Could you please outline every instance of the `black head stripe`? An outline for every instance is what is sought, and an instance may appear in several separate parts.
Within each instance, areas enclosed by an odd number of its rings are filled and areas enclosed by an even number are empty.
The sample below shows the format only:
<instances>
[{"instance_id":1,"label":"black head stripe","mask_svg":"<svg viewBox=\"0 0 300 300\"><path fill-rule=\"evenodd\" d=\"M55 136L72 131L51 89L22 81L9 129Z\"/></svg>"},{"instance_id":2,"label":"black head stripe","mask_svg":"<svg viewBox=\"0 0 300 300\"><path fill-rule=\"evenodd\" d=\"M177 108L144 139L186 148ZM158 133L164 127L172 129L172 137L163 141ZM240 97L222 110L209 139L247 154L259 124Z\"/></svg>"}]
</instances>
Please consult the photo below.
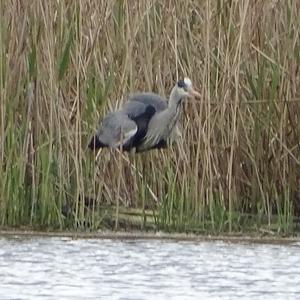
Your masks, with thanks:
<instances>
[{"instance_id":1,"label":"black head stripe","mask_svg":"<svg viewBox=\"0 0 300 300\"><path fill-rule=\"evenodd\" d=\"M186 88L186 82L185 84L184 80L179 80L177 83L178 87L181 88Z\"/></svg>"}]
</instances>

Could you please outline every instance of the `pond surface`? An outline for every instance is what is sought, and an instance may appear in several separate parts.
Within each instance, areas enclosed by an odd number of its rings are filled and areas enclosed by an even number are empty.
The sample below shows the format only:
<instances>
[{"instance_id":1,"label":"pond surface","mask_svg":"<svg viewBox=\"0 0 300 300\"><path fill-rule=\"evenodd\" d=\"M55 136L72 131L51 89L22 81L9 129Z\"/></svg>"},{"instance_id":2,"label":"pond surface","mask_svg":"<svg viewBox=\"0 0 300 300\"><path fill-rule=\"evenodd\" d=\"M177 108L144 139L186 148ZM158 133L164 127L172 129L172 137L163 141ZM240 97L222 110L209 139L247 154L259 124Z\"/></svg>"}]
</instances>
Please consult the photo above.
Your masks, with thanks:
<instances>
[{"instance_id":1,"label":"pond surface","mask_svg":"<svg viewBox=\"0 0 300 300\"><path fill-rule=\"evenodd\" d=\"M300 299L300 244L288 245L256 244L214 242L199 242L148 240L71 239L67 238L0 238L0 299L156 299L277 299Z\"/></svg>"}]
</instances>

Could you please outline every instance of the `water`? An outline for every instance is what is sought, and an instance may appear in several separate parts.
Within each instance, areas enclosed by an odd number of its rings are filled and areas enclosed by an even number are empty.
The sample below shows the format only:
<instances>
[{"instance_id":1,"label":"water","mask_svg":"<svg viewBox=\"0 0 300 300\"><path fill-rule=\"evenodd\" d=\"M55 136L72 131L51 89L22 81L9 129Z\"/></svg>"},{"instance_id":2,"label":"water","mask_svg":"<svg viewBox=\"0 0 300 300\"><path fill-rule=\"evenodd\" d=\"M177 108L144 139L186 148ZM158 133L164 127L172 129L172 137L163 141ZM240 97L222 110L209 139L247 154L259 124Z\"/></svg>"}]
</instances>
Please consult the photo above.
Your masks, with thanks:
<instances>
[{"instance_id":1,"label":"water","mask_svg":"<svg viewBox=\"0 0 300 300\"><path fill-rule=\"evenodd\" d=\"M300 245L270 245L215 242L190 242L147 240L108 240L84 239L74 240L66 238L16 238L12 239L0 238L0 299L156 299L277 299L300 299Z\"/></svg>"}]
</instances>

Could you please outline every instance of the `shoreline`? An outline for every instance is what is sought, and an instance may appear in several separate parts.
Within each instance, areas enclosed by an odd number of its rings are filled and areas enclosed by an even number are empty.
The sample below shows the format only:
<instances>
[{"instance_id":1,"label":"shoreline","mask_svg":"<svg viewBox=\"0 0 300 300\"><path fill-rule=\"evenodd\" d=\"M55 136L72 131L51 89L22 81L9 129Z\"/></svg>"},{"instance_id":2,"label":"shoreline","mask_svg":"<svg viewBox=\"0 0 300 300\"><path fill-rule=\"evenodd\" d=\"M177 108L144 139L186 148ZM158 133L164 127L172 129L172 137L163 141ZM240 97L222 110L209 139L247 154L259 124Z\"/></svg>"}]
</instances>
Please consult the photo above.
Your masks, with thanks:
<instances>
[{"instance_id":1,"label":"shoreline","mask_svg":"<svg viewBox=\"0 0 300 300\"><path fill-rule=\"evenodd\" d=\"M98 231L94 232L72 231L46 231L27 229L22 229L0 228L0 238L56 238L85 239L98 239L131 240L154 240L177 241L206 242L214 242L243 243L268 244L289 244L300 243L300 236L287 236L287 237L276 235L263 235L246 233L244 234L238 233L214 235L212 234L194 234L178 233L154 232L146 232L134 231L130 232L114 231Z\"/></svg>"}]
</instances>

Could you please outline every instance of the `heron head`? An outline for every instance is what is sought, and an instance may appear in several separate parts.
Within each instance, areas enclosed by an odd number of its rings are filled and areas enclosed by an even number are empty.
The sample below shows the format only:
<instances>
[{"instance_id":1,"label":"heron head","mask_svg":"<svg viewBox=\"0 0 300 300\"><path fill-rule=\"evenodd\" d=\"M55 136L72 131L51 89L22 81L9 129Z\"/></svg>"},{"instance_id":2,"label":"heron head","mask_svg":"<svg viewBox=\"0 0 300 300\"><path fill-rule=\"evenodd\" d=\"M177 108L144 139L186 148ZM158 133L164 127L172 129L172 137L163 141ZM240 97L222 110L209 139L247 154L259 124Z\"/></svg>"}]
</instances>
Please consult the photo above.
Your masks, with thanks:
<instances>
[{"instance_id":1,"label":"heron head","mask_svg":"<svg viewBox=\"0 0 300 300\"><path fill-rule=\"evenodd\" d=\"M189 78L185 77L185 78L178 81L177 83L177 87L178 93L182 98L185 97L191 98L192 97L200 97L200 93L199 93L195 90L194 89L191 81Z\"/></svg>"}]
</instances>

